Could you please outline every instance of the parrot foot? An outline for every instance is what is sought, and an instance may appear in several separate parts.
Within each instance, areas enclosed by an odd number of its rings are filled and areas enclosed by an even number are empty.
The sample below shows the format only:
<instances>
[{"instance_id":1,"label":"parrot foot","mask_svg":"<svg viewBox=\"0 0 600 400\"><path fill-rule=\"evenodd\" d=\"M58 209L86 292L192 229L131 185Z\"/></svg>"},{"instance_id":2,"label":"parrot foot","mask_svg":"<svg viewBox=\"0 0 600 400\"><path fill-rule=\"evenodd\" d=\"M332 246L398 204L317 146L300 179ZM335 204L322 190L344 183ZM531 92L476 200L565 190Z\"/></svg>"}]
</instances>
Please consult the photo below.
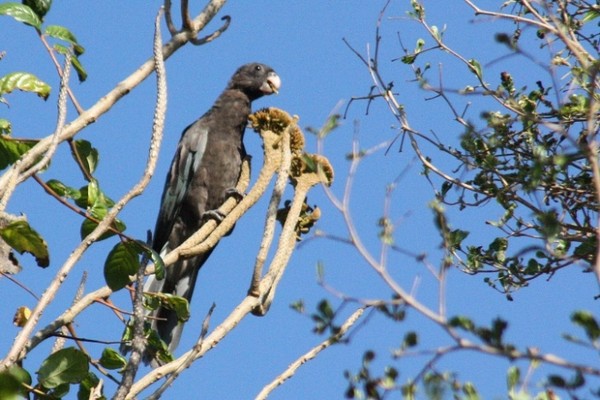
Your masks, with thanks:
<instances>
[{"instance_id":1,"label":"parrot foot","mask_svg":"<svg viewBox=\"0 0 600 400\"><path fill-rule=\"evenodd\" d=\"M245 196L246 195L235 188L230 188L225 191L226 196L229 197L234 197L238 202L242 200Z\"/></svg>"},{"instance_id":2,"label":"parrot foot","mask_svg":"<svg viewBox=\"0 0 600 400\"><path fill-rule=\"evenodd\" d=\"M225 215L218 210L210 210L203 213L202 216L203 221L207 221L211 219L216 221L218 223L222 222L225 217Z\"/></svg>"}]
</instances>

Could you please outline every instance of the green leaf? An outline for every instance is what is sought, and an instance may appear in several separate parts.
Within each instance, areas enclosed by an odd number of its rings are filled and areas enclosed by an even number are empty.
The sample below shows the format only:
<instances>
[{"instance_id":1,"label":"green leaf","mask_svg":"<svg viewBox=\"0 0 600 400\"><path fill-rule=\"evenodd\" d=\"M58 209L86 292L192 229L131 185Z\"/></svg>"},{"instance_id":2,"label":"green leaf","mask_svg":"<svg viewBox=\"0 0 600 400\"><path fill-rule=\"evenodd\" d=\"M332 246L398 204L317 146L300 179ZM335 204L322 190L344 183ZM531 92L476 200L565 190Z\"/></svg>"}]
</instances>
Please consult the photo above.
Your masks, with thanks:
<instances>
[{"instance_id":1,"label":"green leaf","mask_svg":"<svg viewBox=\"0 0 600 400\"><path fill-rule=\"evenodd\" d=\"M432 25L430 29L431 29L431 33L432 35L437 41L442 42L442 34L439 30L437 26L433 25Z\"/></svg>"},{"instance_id":2,"label":"green leaf","mask_svg":"<svg viewBox=\"0 0 600 400\"><path fill-rule=\"evenodd\" d=\"M75 202L79 207L84 208L92 207L95 205L100 204L106 207L106 208L110 208L116 204L112 199L101 192L98 186L98 182L94 179L85 186L79 188L79 192L81 193L81 197Z\"/></svg>"},{"instance_id":3,"label":"green leaf","mask_svg":"<svg viewBox=\"0 0 600 400\"><path fill-rule=\"evenodd\" d=\"M471 60L468 60L468 64L472 72L474 72L479 79L482 79L482 69L480 64L477 60L473 59L469 59Z\"/></svg>"},{"instance_id":4,"label":"green leaf","mask_svg":"<svg viewBox=\"0 0 600 400\"><path fill-rule=\"evenodd\" d=\"M102 206L108 208L112 206L105 201L105 197L99 188L99 184L97 180L93 179L87 186L87 192L86 190L87 195L86 200L87 198L87 204L82 207L88 207ZM81 191L83 195L83 190L81 190Z\"/></svg>"},{"instance_id":5,"label":"green leaf","mask_svg":"<svg viewBox=\"0 0 600 400\"><path fill-rule=\"evenodd\" d=\"M88 236L88 235L94 231L98 225L96 222L86 218L83 221L80 228L80 236L82 240ZM111 231L107 231L98 238L98 241L104 240L114 235Z\"/></svg>"},{"instance_id":6,"label":"green leaf","mask_svg":"<svg viewBox=\"0 0 600 400\"><path fill-rule=\"evenodd\" d=\"M469 232L458 229L457 229L450 231L447 238L448 242L447 244L450 249L460 249L462 241L469 235Z\"/></svg>"},{"instance_id":7,"label":"green leaf","mask_svg":"<svg viewBox=\"0 0 600 400\"><path fill-rule=\"evenodd\" d=\"M36 13L31 8L26 5L12 2L0 4L0 15L5 15L13 17L16 21L21 22L34 27L40 32L42 22Z\"/></svg>"},{"instance_id":8,"label":"green leaf","mask_svg":"<svg viewBox=\"0 0 600 400\"><path fill-rule=\"evenodd\" d=\"M68 383L63 383L53 388L46 393L47 397L51 398L52 399L61 399L65 398L68 394L70 390L70 384Z\"/></svg>"},{"instance_id":9,"label":"green leaf","mask_svg":"<svg viewBox=\"0 0 600 400\"><path fill-rule=\"evenodd\" d=\"M82 223L80 230L80 235L82 240L90 234L98 225L98 223L92 220L86 218ZM107 212L106 208L98 206L91 209L91 215L100 221L103 219ZM126 228L126 225L119 219L115 219L111 226L119 232L123 232ZM101 241L111 237L117 234L111 230L106 230L96 241Z\"/></svg>"},{"instance_id":10,"label":"green leaf","mask_svg":"<svg viewBox=\"0 0 600 400\"><path fill-rule=\"evenodd\" d=\"M114 202L101 191L96 180L92 180L88 185L80 189L80 197L75 200L77 205L83 208L86 208L89 214L98 221L102 221L106 215L109 208L113 206ZM86 218L82 223L80 230L80 234L82 239L86 237L98 226L98 222ZM115 219L112 225L113 228L119 232L125 231L126 227L122 221ZM103 240L116 234L112 230L108 230L101 235L97 240Z\"/></svg>"},{"instance_id":11,"label":"green leaf","mask_svg":"<svg viewBox=\"0 0 600 400\"><path fill-rule=\"evenodd\" d=\"M319 312L323 318L329 319L333 319L334 315L334 312L330 304L327 300L321 300L318 305L317 307Z\"/></svg>"},{"instance_id":12,"label":"green leaf","mask_svg":"<svg viewBox=\"0 0 600 400\"><path fill-rule=\"evenodd\" d=\"M31 386L32 379L28 371L17 365L12 365L9 369L1 373L0 374L0 399L7 400L22 400L26 396L28 392L23 385Z\"/></svg>"},{"instance_id":13,"label":"green leaf","mask_svg":"<svg viewBox=\"0 0 600 400\"><path fill-rule=\"evenodd\" d=\"M190 313L189 304L188 300L183 297L171 295L167 295L162 301L162 306L163 306L171 310L175 311L178 321L183 322L187 321L190 317Z\"/></svg>"},{"instance_id":14,"label":"green leaf","mask_svg":"<svg viewBox=\"0 0 600 400\"><path fill-rule=\"evenodd\" d=\"M375 352L371 350L367 350L363 355L363 364L364 366L368 366L376 357L376 353Z\"/></svg>"},{"instance_id":15,"label":"green leaf","mask_svg":"<svg viewBox=\"0 0 600 400\"><path fill-rule=\"evenodd\" d=\"M486 343L493 346L497 348L507 349L510 348L503 343L503 335L505 331L508 326L507 322L499 318L495 318L492 322L491 328L482 327L475 329L475 334L482 340Z\"/></svg>"},{"instance_id":16,"label":"green leaf","mask_svg":"<svg viewBox=\"0 0 600 400\"><path fill-rule=\"evenodd\" d=\"M154 265L155 269L155 275L158 280L164 279L165 275L165 266L160 254L150 247L145 243L141 241L137 240L137 241L128 242L132 249L136 251L138 255L143 256L152 261ZM122 224L119 220L118 222Z\"/></svg>"},{"instance_id":17,"label":"green leaf","mask_svg":"<svg viewBox=\"0 0 600 400\"><path fill-rule=\"evenodd\" d=\"M74 143L77 154L73 153L73 156L76 160L79 159L90 176L95 172L98 162L99 158L99 154L97 149L93 147L89 141L85 140L76 140Z\"/></svg>"},{"instance_id":18,"label":"green leaf","mask_svg":"<svg viewBox=\"0 0 600 400\"><path fill-rule=\"evenodd\" d=\"M303 300L301 299L298 300L290 304L290 308L291 308L302 315L305 311L305 305Z\"/></svg>"},{"instance_id":19,"label":"green leaf","mask_svg":"<svg viewBox=\"0 0 600 400\"><path fill-rule=\"evenodd\" d=\"M45 30L45 34L51 37L70 43L73 47L74 55L78 56L82 55L85 51L85 50L78 42L75 36L70 30L65 27L56 25L48 25Z\"/></svg>"},{"instance_id":20,"label":"green leaf","mask_svg":"<svg viewBox=\"0 0 600 400\"><path fill-rule=\"evenodd\" d=\"M415 331L410 331L405 334L402 344L402 349L404 349L414 347L418 344L418 335Z\"/></svg>"},{"instance_id":21,"label":"green leaf","mask_svg":"<svg viewBox=\"0 0 600 400\"><path fill-rule=\"evenodd\" d=\"M0 170L4 169L13 164L24 154L37 144L38 140L30 140L14 139L5 135L0 135Z\"/></svg>"},{"instance_id":22,"label":"green leaf","mask_svg":"<svg viewBox=\"0 0 600 400\"><path fill-rule=\"evenodd\" d=\"M393 390L396 386L396 381L399 375L398 371L394 367L388 366L386 366L384 373L383 379L381 379L380 384L385 390Z\"/></svg>"},{"instance_id":23,"label":"green leaf","mask_svg":"<svg viewBox=\"0 0 600 400\"><path fill-rule=\"evenodd\" d=\"M52 0L23 0L23 4L30 7L39 17L43 19L44 16L46 15L50 8L52 3Z\"/></svg>"},{"instance_id":24,"label":"green leaf","mask_svg":"<svg viewBox=\"0 0 600 400\"><path fill-rule=\"evenodd\" d=\"M88 358L83 352L72 347L69 347L58 351L50 355L42 364L38 372L38 379L41 385L50 389L55 388L62 384L79 383L87 376L89 368L89 362Z\"/></svg>"},{"instance_id":25,"label":"green leaf","mask_svg":"<svg viewBox=\"0 0 600 400\"><path fill-rule=\"evenodd\" d=\"M465 382L462 389L464 394L466 395L465 400L479 400L480 398L475 386L470 382Z\"/></svg>"},{"instance_id":26,"label":"green leaf","mask_svg":"<svg viewBox=\"0 0 600 400\"><path fill-rule=\"evenodd\" d=\"M591 236L586 239L578 246L574 249L574 255L580 258L585 259L591 262L594 258L597 251L597 241L595 236Z\"/></svg>"},{"instance_id":27,"label":"green leaf","mask_svg":"<svg viewBox=\"0 0 600 400\"><path fill-rule=\"evenodd\" d=\"M160 306L164 307L175 312L179 321L184 322L190 318L189 303L184 297L182 297L165 293L159 293L145 292L144 294L146 307L153 310L157 309Z\"/></svg>"},{"instance_id":28,"label":"green leaf","mask_svg":"<svg viewBox=\"0 0 600 400\"><path fill-rule=\"evenodd\" d=\"M4 94L10 93L16 89L27 92L35 93L40 97L46 100L50 94L51 88L49 85L42 81L32 74L24 72L12 72L0 78L0 96Z\"/></svg>"},{"instance_id":29,"label":"green leaf","mask_svg":"<svg viewBox=\"0 0 600 400\"><path fill-rule=\"evenodd\" d=\"M416 60L418 56L422 52L425 45L425 40L421 38L418 38L415 44L414 52L405 54L404 56L400 58L401 62L405 64L413 64ZM422 77L423 77L422 73L419 68L419 70L418 75ZM429 69L428 68L427 63L425 66L425 70Z\"/></svg>"},{"instance_id":30,"label":"green leaf","mask_svg":"<svg viewBox=\"0 0 600 400\"><path fill-rule=\"evenodd\" d=\"M121 289L131 282L130 276L135 275L139 267L139 261L137 252L132 247L132 245L126 242L118 242L113 248L108 255L104 267L104 278L111 290L116 291Z\"/></svg>"},{"instance_id":31,"label":"green leaf","mask_svg":"<svg viewBox=\"0 0 600 400\"><path fill-rule=\"evenodd\" d=\"M23 398L21 391L21 382L14 376L8 372L0 373L0 398L7 400L22 400Z\"/></svg>"},{"instance_id":32,"label":"green leaf","mask_svg":"<svg viewBox=\"0 0 600 400\"><path fill-rule=\"evenodd\" d=\"M553 241L558 236L561 231L562 227L561 223L559 220L558 213L554 210L550 210L543 212L537 213L536 218L539 223L539 227L536 229L549 241Z\"/></svg>"},{"instance_id":33,"label":"green leaf","mask_svg":"<svg viewBox=\"0 0 600 400\"><path fill-rule=\"evenodd\" d=\"M411 5L413 9L413 12L411 12L411 15L420 20L424 19L425 17L425 11L424 7L419 1L415 0L411 0Z\"/></svg>"},{"instance_id":34,"label":"green leaf","mask_svg":"<svg viewBox=\"0 0 600 400\"><path fill-rule=\"evenodd\" d=\"M599 17L600 16L600 12L597 11L597 10L594 10L587 12L581 20L582 23L587 23Z\"/></svg>"},{"instance_id":35,"label":"green leaf","mask_svg":"<svg viewBox=\"0 0 600 400\"><path fill-rule=\"evenodd\" d=\"M91 391L97 387L100 383L99 379L93 372L88 372L88 375L81 381L77 395L77 400L89 400ZM104 400L106 399L103 395L97 400Z\"/></svg>"},{"instance_id":36,"label":"green leaf","mask_svg":"<svg viewBox=\"0 0 600 400\"><path fill-rule=\"evenodd\" d=\"M421 38L418 38L416 42L415 47L414 54L416 55L422 52L425 45L425 40Z\"/></svg>"},{"instance_id":37,"label":"green leaf","mask_svg":"<svg viewBox=\"0 0 600 400\"><path fill-rule=\"evenodd\" d=\"M60 181L55 179L51 179L46 182L46 185L50 187L57 195L62 197L74 199L78 199L81 195L80 191L74 188L67 186Z\"/></svg>"},{"instance_id":38,"label":"green leaf","mask_svg":"<svg viewBox=\"0 0 600 400\"><path fill-rule=\"evenodd\" d=\"M448 322L450 326L454 327L461 328L467 331L472 331L475 329L475 325L471 319L465 316L456 316L451 318Z\"/></svg>"},{"instance_id":39,"label":"green leaf","mask_svg":"<svg viewBox=\"0 0 600 400\"><path fill-rule=\"evenodd\" d=\"M11 133L12 129L12 127L10 121L2 118L0 118L0 135L8 135Z\"/></svg>"},{"instance_id":40,"label":"green leaf","mask_svg":"<svg viewBox=\"0 0 600 400\"><path fill-rule=\"evenodd\" d=\"M449 190L453 187L453 183L448 181L444 181L442 185L441 192L442 199L444 196L445 198L445 196Z\"/></svg>"},{"instance_id":41,"label":"green leaf","mask_svg":"<svg viewBox=\"0 0 600 400\"><path fill-rule=\"evenodd\" d=\"M571 316L571 321L575 324L583 328L588 338L593 341L600 337L600 327L597 321L593 315L588 311L581 310L574 312Z\"/></svg>"},{"instance_id":42,"label":"green leaf","mask_svg":"<svg viewBox=\"0 0 600 400\"><path fill-rule=\"evenodd\" d=\"M409 54L411 55L406 55L402 57L401 58L401 62L409 65L414 63L416 59L417 55L415 54Z\"/></svg>"},{"instance_id":43,"label":"green leaf","mask_svg":"<svg viewBox=\"0 0 600 400\"><path fill-rule=\"evenodd\" d=\"M307 129L312 133L316 134L320 138L324 138L337 128L339 127L340 123L339 121L341 117L339 114L330 114L327 118L323 126L317 131L311 128Z\"/></svg>"},{"instance_id":44,"label":"green leaf","mask_svg":"<svg viewBox=\"0 0 600 400\"><path fill-rule=\"evenodd\" d=\"M87 78L88 74L84 67L83 67L76 54L71 54L71 64L75 69L78 75L79 82L84 82ZM57 52L64 55L72 53L70 49L60 44L55 44L53 47ZM75 48L74 51L78 51ZM83 50L83 48L80 49Z\"/></svg>"},{"instance_id":45,"label":"green leaf","mask_svg":"<svg viewBox=\"0 0 600 400\"><path fill-rule=\"evenodd\" d=\"M0 236L8 245L21 254L27 252L33 255L36 259L38 266L46 268L49 264L49 254L47 245L44 239L29 225L27 221L21 220L10 223L0 230Z\"/></svg>"},{"instance_id":46,"label":"green leaf","mask_svg":"<svg viewBox=\"0 0 600 400\"><path fill-rule=\"evenodd\" d=\"M79 189L80 195L79 199L76 199L76 203L80 208L86 209L94 205L94 198L90 199L90 192L94 196L97 192L97 182L93 179L88 185L84 186Z\"/></svg>"},{"instance_id":47,"label":"green leaf","mask_svg":"<svg viewBox=\"0 0 600 400\"><path fill-rule=\"evenodd\" d=\"M508 369L507 374L507 385L509 392L513 392L520 381L520 370L517 366L512 366Z\"/></svg>"},{"instance_id":48,"label":"green leaf","mask_svg":"<svg viewBox=\"0 0 600 400\"><path fill-rule=\"evenodd\" d=\"M164 262L159 253L153 249L149 247L144 243L138 240L137 245L138 245L140 254L144 254L147 257L153 262L155 269L155 273L156 279L160 280L164 279L166 272Z\"/></svg>"},{"instance_id":49,"label":"green leaf","mask_svg":"<svg viewBox=\"0 0 600 400\"><path fill-rule=\"evenodd\" d=\"M508 240L505 238L499 237L494 239L494 240L489 246L490 251L501 252L503 252L507 250L508 246Z\"/></svg>"},{"instance_id":50,"label":"green leaf","mask_svg":"<svg viewBox=\"0 0 600 400\"><path fill-rule=\"evenodd\" d=\"M548 381L550 385L561 388L563 388L566 386L566 382L564 378L558 375L549 375L548 377Z\"/></svg>"},{"instance_id":51,"label":"green leaf","mask_svg":"<svg viewBox=\"0 0 600 400\"><path fill-rule=\"evenodd\" d=\"M127 360L117 351L111 348L105 348L102 353L99 363L104 367L110 370L122 369L126 366Z\"/></svg>"},{"instance_id":52,"label":"green leaf","mask_svg":"<svg viewBox=\"0 0 600 400\"><path fill-rule=\"evenodd\" d=\"M146 349L155 354L156 354L157 358L164 363L172 362L174 359L172 355L168 350L168 345L163 341L155 330L150 330L146 335L147 341L147 345Z\"/></svg>"}]
</instances>

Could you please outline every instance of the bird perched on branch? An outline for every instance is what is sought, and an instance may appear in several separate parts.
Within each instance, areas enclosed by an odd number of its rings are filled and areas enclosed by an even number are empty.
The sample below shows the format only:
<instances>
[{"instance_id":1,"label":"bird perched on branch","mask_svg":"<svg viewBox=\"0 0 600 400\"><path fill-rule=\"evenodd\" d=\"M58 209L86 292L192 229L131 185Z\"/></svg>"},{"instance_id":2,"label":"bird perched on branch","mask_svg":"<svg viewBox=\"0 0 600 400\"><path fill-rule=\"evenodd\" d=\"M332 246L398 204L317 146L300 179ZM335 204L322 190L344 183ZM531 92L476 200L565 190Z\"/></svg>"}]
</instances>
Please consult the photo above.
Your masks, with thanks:
<instances>
[{"instance_id":1,"label":"bird perched on branch","mask_svg":"<svg viewBox=\"0 0 600 400\"><path fill-rule=\"evenodd\" d=\"M277 92L280 86L280 78L271 67L258 63L250 63L239 68L209 111L183 131L181 138L167 176L153 238L153 249L164 255L180 245L203 225L209 215L213 215L235 189L241 170L242 161L246 154L243 142L243 136L251 109L252 100ZM188 259L181 259L166 269L166 278L158 281L153 274L145 284L144 291L173 294L191 300L198 272L213 250ZM161 307L152 312L152 326L167 344L170 352L178 346L184 324L178 321L174 311Z\"/></svg>"}]
</instances>

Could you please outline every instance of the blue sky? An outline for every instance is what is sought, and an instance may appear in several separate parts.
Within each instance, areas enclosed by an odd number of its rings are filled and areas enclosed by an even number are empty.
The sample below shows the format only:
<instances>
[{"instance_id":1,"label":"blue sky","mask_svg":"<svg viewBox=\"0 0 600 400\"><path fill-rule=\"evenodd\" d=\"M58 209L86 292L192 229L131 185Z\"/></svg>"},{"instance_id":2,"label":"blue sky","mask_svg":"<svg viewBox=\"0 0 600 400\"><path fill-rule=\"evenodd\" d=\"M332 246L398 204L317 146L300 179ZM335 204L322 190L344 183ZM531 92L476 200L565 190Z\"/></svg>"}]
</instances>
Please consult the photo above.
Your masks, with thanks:
<instances>
[{"instance_id":1,"label":"blue sky","mask_svg":"<svg viewBox=\"0 0 600 400\"><path fill-rule=\"evenodd\" d=\"M372 83L367 70L342 41L344 37L364 55L368 45L374 46L375 24L384 1L299 1L281 2L259 0L227 3L220 15L232 15L231 27L217 40L203 47L186 46L167 61L169 99L164 143L155 177L145 193L121 213L129 234L141 238L154 226L166 171L182 129L206 111L237 67L252 60L270 64L283 79L280 94L255 101L255 109L274 105L300 117L300 127L319 127L340 102L367 94ZM250 399L300 355L324 339L311 333L312 321L290 309L290 303L303 298L310 312L323 297L338 305L336 297L316 283L316 264L323 263L327 285L356 298L389 298L391 292L349 246L322 239L305 242L293 256L269 314L263 318L247 317L225 340L181 376L165 398ZM507 340L581 361L592 359L583 349L565 344L560 338L561 333L579 333L567 322L573 309L592 309L597 287L592 275L575 266L546 282L543 277L515 295L512 303L486 286L481 276L472 277L450 270L447 291L448 315L465 314L484 325L499 315L510 321ZM151 55L154 16L161 2L100 2L56 1L45 22L68 27L87 50L81 59L89 74L87 82L71 84L83 108L88 108ZM393 196L392 213L396 225L395 244L417 253L426 253L435 267L440 263L439 240L428 203L435 197L407 143L401 153L396 144L386 155L381 150L363 162L357 175L352 202L353 216L367 248L376 255L380 247L376 223L382 212L386 185L406 169ZM388 353L399 346L406 331L420 331L421 349L451 344L440 330L413 311L404 323L394 324L377 315L353 335L349 344L334 346L301 368L297 375L274 392L271 399L342 398L346 386L343 371L358 372L363 352L371 348L378 354L374 366L378 373L390 361L400 370L400 384L422 368L423 356L392 361ZM90 140L101 154L96 178L113 199L120 198L138 179L145 163L155 97L153 75L78 137ZM262 201L238 223L233 234L223 240L201 271L192 305L192 315L179 348L185 348L195 341L203 318L213 301L217 305L211 321L214 328L246 294L267 203ZM0 63L0 75L18 70L32 71L55 88L47 103L22 93L9 94L10 108L0 105L0 117L12 120L14 136L39 138L50 134L55 124L58 79L34 30L5 17L0 20L0 49L7 53ZM410 1L392 1L382 25L381 66L407 110L411 126L424 132L433 131L449 143L458 143L461 130L444 104L417 88L406 65L391 60L402 55L397 35L409 49L426 32L405 17ZM39 270L28 256L20 257L26 269L16 277L39 294L78 242L80 218L46 196L37 184L29 182L18 188L8 208L12 213L26 213L31 224L47 239L51 253L51 267ZM429 1L425 2L429 23L447 27L446 41L466 57L482 60L482 66L507 52L492 39L495 32L509 32L512 26L490 21L473 23L473 13L461 2L455 1L451 10L441 2ZM367 148L392 138L398 131L385 103L374 103L366 116L366 103L354 102L342 124L326 141L326 152L337 173L332 190L341 197L349 165L344 156L349 152L356 123L359 127L362 148ZM437 370L457 370L460 381L473 381L485 398L504 398L507 361L469 353L444 358ZM102 268L106 253L116 243L114 239L96 245L84 258L43 318L42 325L52 320L70 302L83 271L89 272L88 291L103 287ZM437 304L438 285L422 264L404 255L392 253L389 263L391 273L400 284L432 308ZM122 328L109 310L96 304L79 317L77 329L80 336L118 341ZM483 221L500 217L501 211L488 204L484 209L449 213L452 225L471 231L470 243L488 243L495 233ZM15 306L34 304L30 297L6 279L1 279L0 292L11 302L0 308L0 350L4 353L18 330L10 323ZM541 70L509 58L486 69L486 80L499 82L499 72L508 68L520 85L533 86ZM458 89L474 82L465 68L446 55L430 54L433 69L441 68L446 86ZM309 204L318 204L324 213L317 228L332 235L347 236L340 216L328 202L320 187L309 194ZM62 148L43 179L57 178L76 188L84 183L71 162L68 149ZM253 173L256 177L262 153L257 135L248 130L245 141L249 153L254 155ZM466 117L478 122L482 104L491 108L493 103L477 98L455 98L457 104L473 103ZM51 344L38 348L24 363L33 370ZM112 301L127 308L127 296L119 292ZM307 134L307 151L316 151L315 138ZM103 346L88 345L88 350L98 358ZM536 373L529 389L535 391L535 383L545 375ZM341 316L348 315L353 307L346 307ZM217 18L208 29L220 26ZM77 116L71 108L68 120ZM191 1L196 12L201 6Z\"/></svg>"}]
</instances>

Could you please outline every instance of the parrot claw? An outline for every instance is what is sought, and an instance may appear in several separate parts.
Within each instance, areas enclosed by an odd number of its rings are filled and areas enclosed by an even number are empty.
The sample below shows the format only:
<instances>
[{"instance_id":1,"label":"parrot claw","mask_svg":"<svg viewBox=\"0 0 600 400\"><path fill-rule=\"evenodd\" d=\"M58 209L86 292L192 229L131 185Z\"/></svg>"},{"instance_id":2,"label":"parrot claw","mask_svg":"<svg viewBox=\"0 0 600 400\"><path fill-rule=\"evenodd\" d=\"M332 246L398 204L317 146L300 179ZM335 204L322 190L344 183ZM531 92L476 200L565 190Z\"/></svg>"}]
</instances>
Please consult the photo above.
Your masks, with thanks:
<instances>
[{"instance_id":1,"label":"parrot claw","mask_svg":"<svg viewBox=\"0 0 600 400\"><path fill-rule=\"evenodd\" d=\"M210 210L205 212L202 214L202 218L205 222L211 219L216 221L218 223L222 222L225 217L225 215L218 210Z\"/></svg>"},{"instance_id":2,"label":"parrot claw","mask_svg":"<svg viewBox=\"0 0 600 400\"><path fill-rule=\"evenodd\" d=\"M242 200L245 196L246 195L235 188L229 188L231 189L227 189L225 193L227 197L234 197L238 202Z\"/></svg>"}]
</instances>

